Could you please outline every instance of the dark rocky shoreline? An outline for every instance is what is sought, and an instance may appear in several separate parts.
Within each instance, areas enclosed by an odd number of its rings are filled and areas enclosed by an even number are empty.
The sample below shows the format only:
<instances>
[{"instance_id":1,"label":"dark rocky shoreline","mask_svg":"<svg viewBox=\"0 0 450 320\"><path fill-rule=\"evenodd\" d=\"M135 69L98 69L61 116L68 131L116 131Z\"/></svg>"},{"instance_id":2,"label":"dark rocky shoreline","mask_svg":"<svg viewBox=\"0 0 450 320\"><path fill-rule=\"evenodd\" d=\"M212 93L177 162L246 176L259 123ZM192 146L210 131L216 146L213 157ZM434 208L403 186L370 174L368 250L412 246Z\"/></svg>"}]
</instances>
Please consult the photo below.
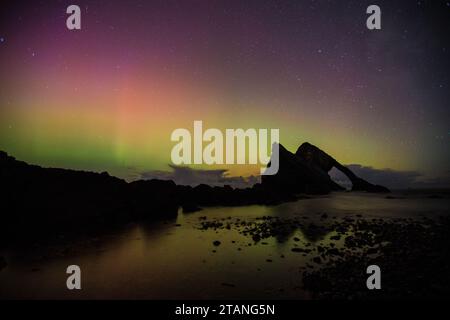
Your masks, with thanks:
<instances>
[{"instance_id":1,"label":"dark rocky shoreline","mask_svg":"<svg viewBox=\"0 0 450 320\"><path fill-rule=\"evenodd\" d=\"M374 185L358 177L330 156L318 148L308 143L303 143L294 155L279 144L279 172L272 176L263 176L261 181L250 188L239 189L228 186L214 187L203 184L193 186L176 185L172 180L141 180L130 182L111 176L107 172L99 173L53 168L44 168L17 160L0 150L0 191L3 196L0 205L2 209L0 233L0 245L18 238L40 238L66 232L82 232L87 229L100 229L104 227L139 221L153 221L176 218L180 207L186 212L199 211L201 207L220 206L274 205L299 199L299 194L327 194L333 191L340 191L344 189L332 181L327 173L335 166L350 178L356 191L379 192L390 192L386 187ZM22 230L19 235L16 230Z\"/></svg>"},{"instance_id":2,"label":"dark rocky shoreline","mask_svg":"<svg viewBox=\"0 0 450 320\"><path fill-rule=\"evenodd\" d=\"M185 213L199 211L203 207L220 206L274 205L299 199L299 194L319 195L343 189L329 178L328 171L333 167L339 168L352 180L354 191L377 192L389 192L385 187L370 184L358 177L320 149L306 143L294 155L280 145L280 170L278 175L263 177L262 182L246 189L234 189L229 186L215 187L200 185L194 187L176 185L173 181L143 180L128 182L105 173L98 173L41 167L28 164L0 152L0 190L3 195L0 237L0 247L19 240L25 243L33 243L60 235L97 234L114 226L120 226L128 223L164 220L174 221L181 207ZM302 256L309 260L305 266L299 266L300 273L292 276L301 277L305 289L318 299L364 299L444 297L450 296L449 266L450 240L450 224L448 216L437 219L370 218L360 214L342 217L323 212L313 217L295 215L288 218L265 216L251 220L229 217L225 219L213 219L203 216L199 218L198 229L203 230L236 230L249 239L247 245L267 245L270 238L292 245L290 254ZM365 285L367 277L365 270L371 264L379 265L382 270L382 290L367 290ZM221 242L217 240L212 243L214 253L220 254ZM7 261L0 256L0 269L7 267ZM303 235L303 240L292 236L299 229ZM266 263L272 263L276 257L271 256L266 258ZM325 244L320 242L328 235L330 240ZM242 250L242 244L236 244L238 250ZM393 195L387 199L396 199Z\"/></svg>"},{"instance_id":3,"label":"dark rocky shoreline","mask_svg":"<svg viewBox=\"0 0 450 320\"><path fill-rule=\"evenodd\" d=\"M279 242L290 241L292 254L301 254L309 260L306 266L300 267L303 288L311 293L313 299L393 299L442 298L450 296L450 216L444 216L434 219L424 217L416 219L408 218L366 219L360 215L340 218L322 213L318 222L307 216L285 219L274 217L261 217L251 221L244 221L237 219L209 220L201 216L198 229L205 230L233 229L246 236L253 245L267 245L266 239L273 237ZM380 266L382 273L382 290L368 290L366 286L366 267L374 264ZM301 230L306 240L292 237L296 230ZM327 244L323 244L319 241L331 233L335 233ZM270 262L275 258L270 257Z\"/></svg>"}]
</instances>

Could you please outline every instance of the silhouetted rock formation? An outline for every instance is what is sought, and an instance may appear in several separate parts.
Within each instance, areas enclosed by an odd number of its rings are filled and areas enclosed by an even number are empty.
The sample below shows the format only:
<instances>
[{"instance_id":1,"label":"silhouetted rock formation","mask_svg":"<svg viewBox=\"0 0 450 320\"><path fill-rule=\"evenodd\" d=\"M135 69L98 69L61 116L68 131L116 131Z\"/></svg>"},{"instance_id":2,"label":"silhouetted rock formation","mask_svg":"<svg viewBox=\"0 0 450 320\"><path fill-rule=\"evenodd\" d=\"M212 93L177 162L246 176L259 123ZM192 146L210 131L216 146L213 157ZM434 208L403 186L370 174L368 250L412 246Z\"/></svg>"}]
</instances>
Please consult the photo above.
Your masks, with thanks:
<instances>
[{"instance_id":1,"label":"silhouetted rock formation","mask_svg":"<svg viewBox=\"0 0 450 320\"><path fill-rule=\"evenodd\" d=\"M325 194L334 191L345 190L333 181L331 179L327 173L329 171L324 171L313 162L309 162L299 156L292 153L287 150L280 144L279 147L279 170L277 174L273 175L262 175L262 186L275 190L292 193Z\"/></svg>"},{"instance_id":2,"label":"silhouetted rock formation","mask_svg":"<svg viewBox=\"0 0 450 320\"><path fill-rule=\"evenodd\" d=\"M341 164L332 157L317 147L308 143L303 143L294 154L285 149L280 143L279 148L279 170L277 174L273 175L262 175L262 183L265 188L276 190L282 190L285 192L290 192L314 194L325 194L334 191L344 190L345 189L333 181L327 173L334 167L343 172L351 181L353 186L352 191L381 192L389 192L388 188L381 186L372 184L358 177L349 169Z\"/></svg>"},{"instance_id":3,"label":"silhouetted rock formation","mask_svg":"<svg viewBox=\"0 0 450 320\"><path fill-rule=\"evenodd\" d=\"M222 187L215 186L215 187L203 184L194 187L188 186L177 186L178 190L179 201L183 207L190 208L206 206L237 206L258 204L265 205L273 205L288 201L292 201L296 200L295 194L291 192L276 192L271 189L265 188L259 183L250 188L240 189L234 189L230 186L226 185Z\"/></svg>"},{"instance_id":4,"label":"silhouetted rock formation","mask_svg":"<svg viewBox=\"0 0 450 320\"><path fill-rule=\"evenodd\" d=\"M385 187L373 185L358 177L324 152L305 142L294 154L279 145L280 169L276 175L262 177L262 183L255 184L252 188L234 189L230 186L214 187L202 184L195 187L176 185L173 181L151 180L141 180L129 183L106 173L98 173L52 168L44 168L17 160L4 152L0 152L0 191L2 195L1 212L0 237L7 237L13 235L37 235L71 229L78 231L112 224L138 220L175 219L181 206L185 212L193 212L205 206L235 206L256 204L271 205L298 199L298 193L321 194L344 189L329 178L328 172L333 166L345 173L353 183L353 190L362 190L372 192L387 192Z\"/></svg>"},{"instance_id":5,"label":"silhouetted rock formation","mask_svg":"<svg viewBox=\"0 0 450 320\"><path fill-rule=\"evenodd\" d=\"M340 171L347 176L352 183L352 191L362 191L380 193L387 192L391 192L386 187L378 185L374 185L362 179L357 176L349 169L341 164L336 160L332 157L317 147L306 142L305 142L296 150L296 155L301 158L310 165L319 169L323 172L327 173L334 167Z\"/></svg>"}]
</instances>

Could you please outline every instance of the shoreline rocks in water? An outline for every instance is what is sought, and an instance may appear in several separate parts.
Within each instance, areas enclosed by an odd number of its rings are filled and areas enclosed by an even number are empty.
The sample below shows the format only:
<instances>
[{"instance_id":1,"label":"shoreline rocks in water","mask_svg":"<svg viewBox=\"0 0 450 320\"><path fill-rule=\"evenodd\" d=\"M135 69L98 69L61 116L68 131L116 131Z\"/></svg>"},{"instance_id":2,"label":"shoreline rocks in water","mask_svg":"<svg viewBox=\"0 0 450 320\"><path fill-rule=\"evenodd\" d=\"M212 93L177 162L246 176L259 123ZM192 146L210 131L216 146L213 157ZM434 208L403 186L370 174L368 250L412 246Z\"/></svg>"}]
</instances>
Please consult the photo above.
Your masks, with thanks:
<instances>
[{"instance_id":1,"label":"shoreline rocks in water","mask_svg":"<svg viewBox=\"0 0 450 320\"><path fill-rule=\"evenodd\" d=\"M346 241L345 247L351 250L345 251L339 259L326 263L324 267L320 269L303 273L303 279L304 287L313 293L315 299L391 299L442 298L450 295L450 234L450 220L448 216L435 221L426 218L421 221L413 221L402 219L391 222L382 221L362 222L356 225L356 230L350 241ZM381 269L381 290L368 290L365 283L367 278L366 269L369 265L378 265Z\"/></svg>"},{"instance_id":2,"label":"shoreline rocks in water","mask_svg":"<svg viewBox=\"0 0 450 320\"><path fill-rule=\"evenodd\" d=\"M274 238L280 242L288 242L294 246L290 250L293 255L303 255L308 261L301 275L304 289L312 293L314 299L379 299L426 298L441 298L450 295L450 232L450 216L441 216L435 220L424 217L415 219L407 218L367 218L358 215L333 220L323 225L316 225L312 223L304 223L303 217L290 218L260 217L253 220L230 219L226 222L200 220L199 230L225 230L225 225L230 225L232 229L253 240L255 245L262 244L261 239ZM368 290L366 286L367 275L366 268L373 263L381 268L382 290ZM297 230L303 233L304 240L296 241L294 235ZM334 233L338 235L328 236L326 242L321 241L328 235ZM310 228L314 233L308 235Z\"/></svg>"}]
</instances>

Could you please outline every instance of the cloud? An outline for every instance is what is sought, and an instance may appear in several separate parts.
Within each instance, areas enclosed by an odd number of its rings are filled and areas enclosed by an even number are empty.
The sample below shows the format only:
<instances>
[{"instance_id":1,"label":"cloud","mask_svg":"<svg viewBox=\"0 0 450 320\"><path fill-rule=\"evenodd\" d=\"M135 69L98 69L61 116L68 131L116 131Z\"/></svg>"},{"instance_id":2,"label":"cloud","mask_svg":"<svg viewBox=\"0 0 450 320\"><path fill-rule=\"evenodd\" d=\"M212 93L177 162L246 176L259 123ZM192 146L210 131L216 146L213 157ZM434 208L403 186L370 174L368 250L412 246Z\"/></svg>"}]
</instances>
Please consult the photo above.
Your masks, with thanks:
<instances>
[{"instance_id":1,"label":"cloud","mask_svg":"<svg viewBox=\"0 0 450 320\"><path fill-rule=\"evenodd\" d=\"M439 176L431 177L422 177L415 182L414 187L417 188L421 189L434 188L440 188L444 189L450 188L450 171L447 171L447 172Z\"/></svg>"},{"instance_id":2,"label":"cloud","mask_svg":"<svg viewBox=\"0 0 450 320\"><path fill-rule=\"evenodd\" d=\"M149 171L141 173L141 179L149 180L150 179L172 180L177 184L195 186L201 184L205 184L213 186L220 186L229 185L235 188L245 188L253 186L256 183L260 182L260 178L255 176L245 177L240 176L238 177L227 176L228 170L224 169L208 170L195 169L187 167L169 165L173 171Z\"/></svg>"},{"instance_id":3,"label":"cloud","mask_svg":"<svg viewBox=\"0 0 450 320\"><path fill-rule=\"evenodd\" d=\"M168 165L172 170L159 170L139 172L133 176L137 179L148 179L172 180L177 184L195 186L201 184L205 184L213 186L220 186L229 185L235 188L245 188L250 187L257 183L261 182L261 178L257 176L244 177L240 176L228 176L228 170L224 169L209 170L195 169L187 167ZM399 189L413 188L418 189L445 188L450 188L450 171L442 175L435 177L426 176L418 171L404 171L389 169L376 169L372 167L355 164L345 165L358 176L366 180L371 183L382 185L394 190ZM334 168L329 173L332 179L341 185L349 189L351 188L351 183L343 173Z\"/></svg>"},{"instance_id":4,"label":"cloud","mask_svg":"<svg viewBox=\"0 0 450 320\"><path fill-rule=\"evenodd\" d=\"M444 188L450 186L450 172L444 175L439 177L430 178L417 171L402 171L390 169L378 169L368 166L364 166L357 164L345 165L358 176L366 180L371 183L385 186L392 189L417 188ZM346 176L336 169L334 167L329 173L332 179L341 185L347 188L351 188L351 183Z\"/></svg>"}]
</instances>

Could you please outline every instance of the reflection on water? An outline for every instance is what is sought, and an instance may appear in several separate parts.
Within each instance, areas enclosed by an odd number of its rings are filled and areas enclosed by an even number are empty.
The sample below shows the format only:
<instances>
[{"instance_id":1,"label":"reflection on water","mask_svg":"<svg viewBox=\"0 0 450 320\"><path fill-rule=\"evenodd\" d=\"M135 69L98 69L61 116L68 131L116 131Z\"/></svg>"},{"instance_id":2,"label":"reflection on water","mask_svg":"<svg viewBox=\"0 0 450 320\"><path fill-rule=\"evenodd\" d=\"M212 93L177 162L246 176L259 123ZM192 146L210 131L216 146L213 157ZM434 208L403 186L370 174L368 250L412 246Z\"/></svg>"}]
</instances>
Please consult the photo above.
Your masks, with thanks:
<instances>
[{"instance_id":1,"label":"reflection on water","mask_svg":"<svg viewBox=\"0 0 450 320\"><path fill-rule=\"evenodd\" d=\"M40 246L31 243L29 248L18 248L1 253L8 260L8 266L0 272L0 298L95 298L171 299L186 298L194 299L213 298L309 298L308 293L301 289L301 267L308 267L308 259L304 255L291 252L293 246L303 246L307 244L313 247L327 242L336 233L311 229L324 223L320 218L324 213L331 218L360 214L364 217L415 217L422 215L448 214L449 199L412 198L388 199L381 195L339 193L328 196L302 200L273 207L255 206L228 208L209 208L193 214L180 214L176 221L146 225L130 225L94 238L80 239L71 242L55 241L60 244ZM304 227L279 236L265 239L257 244L233 228L199 230L199 218L204 217L216 219L233 219L250 220L264 216L274 216L282 218L306 217ZM70 291L66 289L66 267L73 264L80 265L82 272L82 290ZM219 246L212 245L215 240L222 242Z\"/></svg>"}]
</instances>

